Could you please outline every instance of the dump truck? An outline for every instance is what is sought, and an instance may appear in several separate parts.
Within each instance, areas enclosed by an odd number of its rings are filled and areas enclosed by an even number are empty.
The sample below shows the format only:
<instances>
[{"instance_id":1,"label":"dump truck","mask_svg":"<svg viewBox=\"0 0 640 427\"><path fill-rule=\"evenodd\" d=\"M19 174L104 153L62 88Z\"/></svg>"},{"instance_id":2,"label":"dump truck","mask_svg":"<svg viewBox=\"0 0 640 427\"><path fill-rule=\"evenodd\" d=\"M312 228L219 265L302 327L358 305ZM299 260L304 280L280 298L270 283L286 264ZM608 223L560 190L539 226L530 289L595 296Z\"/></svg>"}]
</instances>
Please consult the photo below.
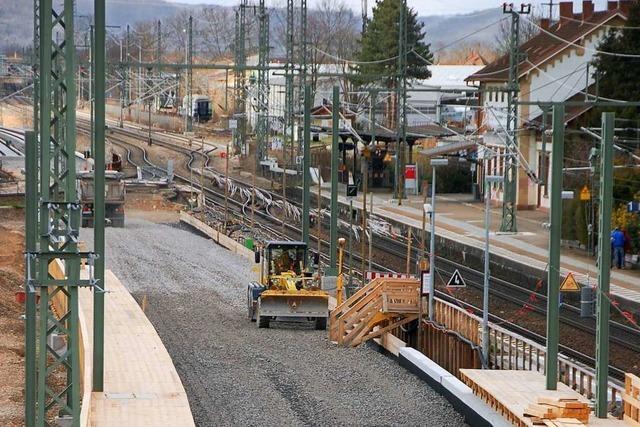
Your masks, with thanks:
<instances>
[{"instance_id":1,"label":"dump truck","mask_svg":"<svg viewBox=\"0 0 640 427\"><path fill-rule=\"evenodd\" d=\"M125 213L124 209L126 190L125 192L124 173L113 170L105 170L105 215L106 225L110 225L114 227L124 227L125 223ZM79 182L80 200L82 207L82 227L93 227L94 213L94 175L93 171L80 171L77 176Z\"/></svg>"},{"instance_id":2,"label":"dump truck","mask_svg":"<svg viewBox=\"0 0 640 427\"><path fill-rule=\"evenodd\" d=\"M320 288L319 277L315 276L308 263L307 245L303 242L287 241L269 241L259 250L255 252L255 262L260 265L260 280L249 283L247 293L248 316L250 320L257 322L258 328L268 328L271 320L300 321L310 321L315 322L315 329L322 330L326 329L329 312L328 306L329 298L328 293ZM313 264L317 264L317 255Z\"/></svg>"}]
</instances>

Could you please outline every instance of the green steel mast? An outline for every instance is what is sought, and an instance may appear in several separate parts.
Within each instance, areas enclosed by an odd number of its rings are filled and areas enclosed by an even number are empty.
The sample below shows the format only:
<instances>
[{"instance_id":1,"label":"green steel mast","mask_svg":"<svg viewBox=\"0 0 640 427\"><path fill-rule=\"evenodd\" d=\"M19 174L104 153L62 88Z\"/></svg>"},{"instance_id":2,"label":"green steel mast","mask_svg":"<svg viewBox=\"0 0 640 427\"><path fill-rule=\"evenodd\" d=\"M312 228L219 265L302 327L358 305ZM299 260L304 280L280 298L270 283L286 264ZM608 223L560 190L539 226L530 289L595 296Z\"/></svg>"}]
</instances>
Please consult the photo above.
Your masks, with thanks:
<instances>
[{"instance_id":1,"label":"green steel mast","mask_svg":"<svg viewBox=\"0 0 640 427\"><path fill-rule=\"evenodd\" d=\"M396 126L397 130L396 141L396 148L394 188L394 199L398 200L400 205L404 194L404 184L403 180L404 172L404 160L406 145L406 122L407 56L407 22L406 13L407 5L406 0L402 0L400 7L399 20L398 43L398 56L396 84Z\"/></svg>"},{"instance_id":2,"label":"green steel mast","mask_svg":"<svg viewBox=\"0 0 640 427\"><path fill-rule=\"evenodd\" d=\"M260 163L266 156L268 140L268 133L269 127L268 123L269 105L269 72L268 68L269 62L269 16L265 7L265 0L260 0L259 7L259 46L257 80L257 103L258 113L256 127L256 150L255 154L256 170L260 170Z\"/></svg>"},{"instance_id":3,"label":"green steel mast","mask_svg":"<svg viewBox=\"0 0 640 427\"><path fill-rule=\"evenodd\" d=\"M236 12L235 36L234 43L234 51L235 55L234 64L234 117L237 121L237 131L235 132L234 147L235 153L241 153L246 141L246 84L245 80L246 64L246 49L245 45L246 29L246 14L247 0L242 0Z\"/></svg>"},{"instance_id":4,"label":"green steel mast","mask_svg":"<svg viewBox=\"0 0 640 427\"><path fill-rule=\"evenodd\" d=\"M517 232L517 224L516 220L517 210L518 149L518 106L517 102L519 93L519 64L521 57L519 48L520 38L520 14L530 14L531 6L522 4L519 11L514 10L513 6L505 3L503 7L503 13L511 15L511 23L509 45L510 52L509 57L509 79L507 85L507 121L506 125L507 155L505 159L503 209L500 232Z\"/></svg>"},{"instance_id":5,"label":"green steel mast","mask_svg":"<svg viewBox=\"0 0 640 427\"><path fill-rule=\"evenodd\" d=\"M93 277L80 280L80 259L85 256L93 264L93 254L83 254L78 251L78 241L81 209L76 190L76 91L75 70L76 58L74 34L74 0L54 4L52 0L40 0L34 7L34 18L38 21L34 40L39 54L39 82L34 112L37 116L39 139L31 132L26 132L25 139L27 148L26 171L27 202L26 223L26 271L25 278L26 300L25 367L26 372L25 423L29 426L47 426L49 411L55 407L58 419L70 420L74 426L79 424L80 404L80 381L78 307L78 286L91 286L95 284ZM61 387L51 387L50 377L59 370L65 371L65 384ZM64 277L52 277L50 269L64 268ZM57 313L53 311L51 304L54 299L58 300Z\"/></svg>"}]
</instances>

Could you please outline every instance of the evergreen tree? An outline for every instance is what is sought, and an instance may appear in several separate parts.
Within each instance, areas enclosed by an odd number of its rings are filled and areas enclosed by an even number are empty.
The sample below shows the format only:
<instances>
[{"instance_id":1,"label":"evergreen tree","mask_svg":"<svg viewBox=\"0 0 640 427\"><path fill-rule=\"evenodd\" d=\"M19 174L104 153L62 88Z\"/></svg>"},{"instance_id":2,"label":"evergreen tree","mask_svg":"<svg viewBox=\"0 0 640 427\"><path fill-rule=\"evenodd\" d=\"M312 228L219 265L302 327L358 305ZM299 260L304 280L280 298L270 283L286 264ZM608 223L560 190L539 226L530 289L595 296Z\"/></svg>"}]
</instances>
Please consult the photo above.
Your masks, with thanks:
<instances>
[{"instance_id":1,"label":"evergreen tree","mask_svg":"<svg viewBox=\"0 0 640 427\"><path fill-rule=\"evenodd\" d=\"M593 76L597 78L600 96L608 98L630 101L640 101L640 80L638 76L638 68L640 64L640 31L636 28L640 27L640 3L636 2L631 7L626 26L633 28L626 29L612 28L597 48L599 51L617 54L635 55L631 57L599 53L594 56L593 64L597 68ZM626 212L626 202L636 199L640 196L640 173L634 168L624 168L614 170L614 186L613 191L614 205L618 205L616 212ZM630 128L626 131L617 131L616 136L633 140L637 138L637 132L634 128L638 127L640 122L640 109L636 107L624 108L598 108L593 110L590 115L592 126L601 126L600 116L603 111L615 111L617 119L622 119L615 125ZM615 215L612 225L621 225L630 232L636 233L638 225L629 221L617 223ZM627 155L616 152L616 164L623 165L636 162ZM637 146L620 143L622 146L638 153ZM633 235L635 245L640 245L638 237Z\"/></svg>"},{"instance_id":2,"label":"evergreen tree","mask_svg":"<svg viewBox=\"0 0 640 427\"><path fill-rule=\"evenodd\" d=\"M639 57L625 57L599 53L594 56L594 63L599 84L599 93L608 98L635 101L640 99L640 82L637 71L640 62L640 31L633 29L618 29L612 28L604 39L598 46L598 51L612 53L638 55ZM631 8L625 27L640 27L640 3L635 3ZM617 116L632 119L638 119L638 109L634 107L617 110Z\"/></svg>"},{"instance_id":3,"label":"evergreen tree","mask_svg":"<svg viewBox=\"0 0 640 427\"><path fill-rule=\"evenodd\" d=\"M359 61L368 63L359 65L359 72L361 76L358 80L362 83L369 83L380 79L386 87L391 88L395 87L396 77L398 70L398 59L382 61L399 55L399 25L401 8L403 4L402 0L377 0L373 10L373 17L368 23L362 39ZM418 56L425 58L430 64L433 60L428 44L423 41L425 34L423 30L424 24L417 21L417 13L405 6L405 13L407 25L407 78L425 79L431 76L427 62ZM381 76L376 78L371 76Z\"/></svg>"}]
</instances>

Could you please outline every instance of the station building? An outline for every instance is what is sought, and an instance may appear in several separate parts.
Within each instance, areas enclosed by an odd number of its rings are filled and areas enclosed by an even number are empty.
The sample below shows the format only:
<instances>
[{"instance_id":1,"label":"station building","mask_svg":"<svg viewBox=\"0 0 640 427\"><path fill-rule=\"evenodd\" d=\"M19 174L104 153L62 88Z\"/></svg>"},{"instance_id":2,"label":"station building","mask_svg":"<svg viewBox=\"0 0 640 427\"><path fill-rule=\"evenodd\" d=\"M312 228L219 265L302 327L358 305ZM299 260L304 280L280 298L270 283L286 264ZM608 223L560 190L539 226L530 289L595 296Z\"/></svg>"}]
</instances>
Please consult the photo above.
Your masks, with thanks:
<instances>
[{"instance_id":1,"label":"station building","mask_svg":"<svg viewBox=\"0 0 640 427\"><path fill-rule=\"evenodd\" d=\"M524 58L519 64L520 102L553 102L595 100L596 85L592 63L598 46L611 27L624 25L634 0L609 1L606 10L596 10L592 0L584 0L581 12L574 11L573 1L560 2L559 21L551 23L548 18L540 21L538 34L521 45L520 50ZM521 157L519 164L517 182L517 209L547 209L550 205L548 184L551 176L551 142L543 130L551 128L550 111L545 112L537 105L519 105L518 110L518 138ZM484 143L494 151L504 155L506 150L507 94L499 91L507 84L509 76L509 56L505 55L468 77L467 82L478 85L480 90L479 103L475 118ZM567 107L565 121L569 127L592 107L586 105L578 107ZM489 170L491 174L503 174L505 166L505 156L490 159ZM490 191L492 199L502 201L503 191L501 184L494 184ZM483 176L481 169L477 176L477 183L482 186Z\"/></svg>"}]
</instances>

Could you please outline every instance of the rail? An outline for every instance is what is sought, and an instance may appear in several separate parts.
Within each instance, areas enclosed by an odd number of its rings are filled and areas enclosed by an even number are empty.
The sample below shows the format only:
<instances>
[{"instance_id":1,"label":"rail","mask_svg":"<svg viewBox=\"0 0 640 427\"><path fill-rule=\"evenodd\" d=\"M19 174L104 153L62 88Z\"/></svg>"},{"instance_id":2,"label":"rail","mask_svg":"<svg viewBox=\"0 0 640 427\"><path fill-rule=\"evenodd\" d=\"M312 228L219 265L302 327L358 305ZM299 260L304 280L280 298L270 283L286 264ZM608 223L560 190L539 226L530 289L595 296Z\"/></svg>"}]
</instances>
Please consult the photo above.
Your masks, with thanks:
<instances>
[{"instance_id":1,"label":"rail","mask_svg":"<svg viewBox=\"0 0 640 427\"><path fill-rule=\"evenodd\" d=\"M520 334L508 331L492 323L490 336L493 343L491 361L497 369L505 369L510 366L514 369L529 369L544 373L544 362L546 354L541 338L536 336L537 342ZM560 381L588 397L592 397L595 386L594 372L575 359L573 353L568 353L572 356L562 355L559 362ZM452 330L459 330L462 336L475 344L480 342L479 331L474 329L479 325L479 318L454 304L442 300L442 303L449 304L449 320L438 318L452 324L448 327ZM609 390L612 400L618 400L623 389L621 383L614 381L610 381ZM506 323L495 316L490 317L498 323ZM292 230L296 227L286 222L285 227ZM261 216L262 212L256 212L257 216ZM523 327L516 329L526 331ZM359 257L354 256L356 263ZM213 191L206 189L208 193ZM582 357L583 361L588 358ZM229 200L233 203L237 201Z\"/></svg>"}]
</instances>

